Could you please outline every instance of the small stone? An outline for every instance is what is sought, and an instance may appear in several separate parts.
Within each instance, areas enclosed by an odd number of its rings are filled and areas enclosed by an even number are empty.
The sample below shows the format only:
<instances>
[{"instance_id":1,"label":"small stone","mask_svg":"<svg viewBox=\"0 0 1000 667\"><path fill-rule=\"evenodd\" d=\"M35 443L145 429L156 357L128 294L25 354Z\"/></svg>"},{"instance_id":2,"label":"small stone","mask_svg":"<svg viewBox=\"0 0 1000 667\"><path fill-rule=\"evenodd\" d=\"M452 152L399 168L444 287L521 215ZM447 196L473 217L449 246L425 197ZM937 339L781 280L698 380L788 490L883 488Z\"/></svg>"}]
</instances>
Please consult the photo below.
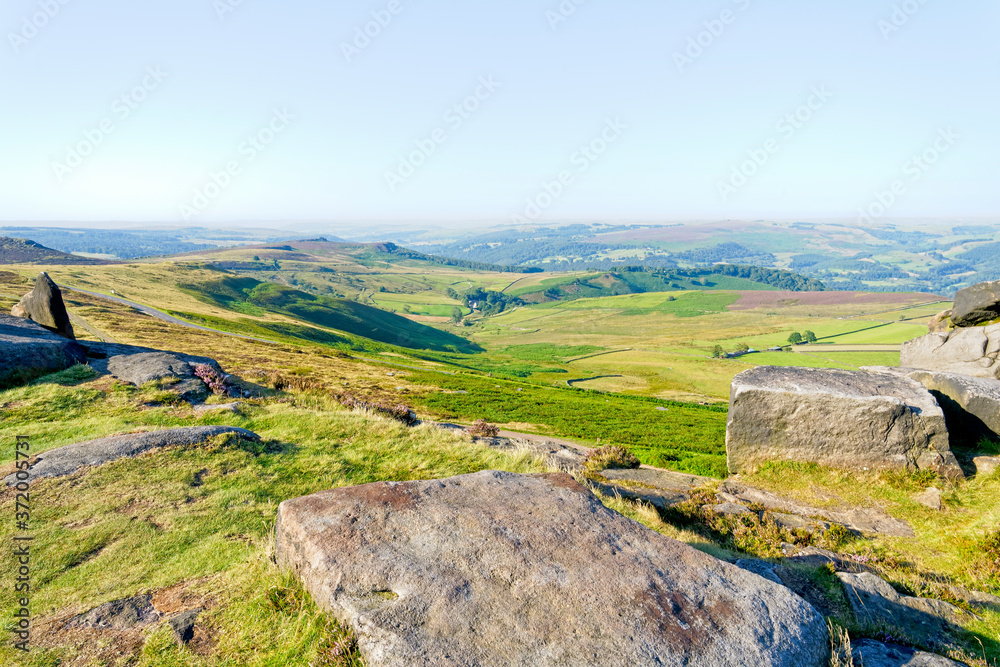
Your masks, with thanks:
<instances>
[{"instance_id":1,"label":"small stone","mask_svg":"<svg viewBox=\"0 0 1000 667\"><path fill-rule=\"evenodd\" d=\"M202 610L189 610L169 620L170 625L177 643L182 646L190 642L193 638L195 621Z\"/></svg>"},{"instance_id":2,"label":"small stone","mask_svg":"<svg viewBox=\"0 0 1000 667\"><path fill-rule=\"evenodd\" d=\"M727 516L733 516L753 513L750 509L744 505L728 502L723 503L712 506L713 511L719 514Z\"/></svg>"},{"instance_id":3,"label":"small stone","mask_svg":"<svg viewBox=\"0 0 1000 667\"><path fill-rule=\"evenodd\" d=\"M924 506L936 510L941 510L943 506L941 496L941 491L935 487L931 487L922 493L914 497L914 500Z\"/></svg>"},{"instance_id":4,"label":"small stone","mask_svg":"<svg viewBox=\"0 0 1000 667\"><path fill-rule=\"evenodd\" d=\"M1000 457L981 456L973 459L973 462L976 469L976 474L980 476L988 476L994 474L1000 467Z\"/></svg>"}]
</instances>

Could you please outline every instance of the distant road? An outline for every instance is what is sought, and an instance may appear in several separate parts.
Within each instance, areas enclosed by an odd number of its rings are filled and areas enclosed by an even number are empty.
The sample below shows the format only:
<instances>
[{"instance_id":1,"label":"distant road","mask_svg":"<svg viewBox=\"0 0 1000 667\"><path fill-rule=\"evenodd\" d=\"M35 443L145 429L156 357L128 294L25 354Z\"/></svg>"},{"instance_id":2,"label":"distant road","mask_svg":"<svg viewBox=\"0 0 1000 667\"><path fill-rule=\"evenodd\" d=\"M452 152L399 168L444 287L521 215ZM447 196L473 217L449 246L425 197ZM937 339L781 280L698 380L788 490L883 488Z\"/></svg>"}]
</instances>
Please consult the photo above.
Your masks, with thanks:
<instances>
[{"instance_id":1,"label":"distant road","mask_svg":"<svg viewBox=\"0 0 1000 667\"><path fill-rule=\"evenodd\" d=\"M160 320L188 328L221 334L238 338L273 344L281 344L275 341L228 332L190 323L175 317L157 309L122 298L63 285L58 286L63 289L81 293L129 306L145 314Z\"/></svg>"}]
</instances>

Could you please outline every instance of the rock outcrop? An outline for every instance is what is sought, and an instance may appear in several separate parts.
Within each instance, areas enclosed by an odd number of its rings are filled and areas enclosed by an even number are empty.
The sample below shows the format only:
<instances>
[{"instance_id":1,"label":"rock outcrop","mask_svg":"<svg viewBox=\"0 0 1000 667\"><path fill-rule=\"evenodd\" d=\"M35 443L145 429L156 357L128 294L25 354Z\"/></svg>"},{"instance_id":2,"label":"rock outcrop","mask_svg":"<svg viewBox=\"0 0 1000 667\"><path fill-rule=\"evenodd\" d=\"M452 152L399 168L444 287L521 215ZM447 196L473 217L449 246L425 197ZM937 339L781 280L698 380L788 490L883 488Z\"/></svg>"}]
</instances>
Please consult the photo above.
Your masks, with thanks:
<instances>
[{"instance_id":1,"label":"rock outcrop","mask_svg":"<svg viewBox=\"0 0 1000 667\"><path fill-rule=\"evenodd\" d=\"M816 463L846 469L904 469L931 468L950 475L962 475L961 470L951 451L943 412L932 395L916 381L891 373L779 367L759 367L737 375L732 384L726 439L728 466L731 473L751 472L762 463L785 460Z\"/></svg>"},{"instance_id":2,"label":"rock outcrop","mask_svg":"<svg viewBox=\"0 0 1000 667\"><path fill-rule=\"evenodd\" d=\"M956 294L950 320L955 327L971 327L1000 318L1000 281L981 283L959 290Z\"/></svg>"},{"instance_id":3,"label":"rock outcrop","mask_svg":"<svg viewBox=\"0 0 1000 667\"><path fill-rule=\"evenodd\" d=\"M852 644L852 655L854 664L864 667L964 667L962 664L939 655L933 654L907 647L891 644L885 644L869 639L861 639Z\"/></svg>"},{"instance_id":4,"label":"rock outcrop","mask_svg":"<svg viewBox=\"0 0 1000 667\"><path fill-rule=\"evenodd\" d=\"M931 333L903 344L901 351L901 367L946 372L981 378L1000 379L1000 365L996 362L1000 354L1000 323L982 327L956 328L945 332Z\"/></svg>"},{"instance_id":5,"label":"rock outcrop","mask_svg":"<svg viewBox=\"0 0 1000 667\"><path fill-rule=\"evenodd\" d=\"M23 297L10 311L13 316L29 319L60 336L73 340L75 336L59 287L54 283L46 273L42 271L36 279L34 288Z\"/></svg>"},{"instance_id":6,"label":"rock outcrop","mask_svg":"<svg viewBox=\"0 0 1000 667\"><path fill-rule=\"evenodd\" d=\"M354 630L361 653L371 667L435 665L587 666L592 665L826 665L828 654L825 621L811 606L783 587L654 532L604 507L596 497L565 474L527 475L488 471L444 480L373 484L332 490L284 502L278 508L276 548L278 562L295 570L318 604Z\"/></svg>"},{"instance_id":7,"label":"rock outcrop","mask_svg":"<svg viewBox=\"0 0 1000 667\"><path fill-rule=\"evenodd\" d=\"M35 322L22 318L4 315L0 315L0 390L26 383L43 375L67 369L74 365L86 362L85 350L77 343L52 333Z\"/></svg>"},{"instance_id":8,"label":"rock outcrop","mask_svg":"<svg viewBox=\"0 0 1000 667\"><path fill-rule=\"evenodd\" d=\"M916 370L909 373L909 377L917 381L934 394L945 413L947 423L953 439L958 438L975 445L982 437L1000 438L1000 381L996 380L972 377L951 373Z\"/></svg>"},{"instance_id":9,"label":"rock outcrop","mask_svg":"<svg viewBox=\"0 0 1000 667\"><path fill-rule=\"evenodd\" d=\"M176 382L164 388L179 394L185 400L198 401L207 396L208 390L204 382L196 376L194 368L198 365L207 365L220 375L225 375L218 363L211 358L188 355L174 352L110 343L88 343L84 344L88 355L91 359L90 364L98 373L110 375L121 381L138 386L157 380L170 380Z\"/></svg>"},{"instance_id":10,"label":"rock outcrop","mask_svg":"<svg viewBox=\"0 0 1000 667\"><path fill-rule=\"evenodd\" d=\"M958 607L942 600L904 596L897 592L889 583L873 574L865 572L859 574L839 572L835 575L840 579L854 614L860 625L876 628L894 628L913 640L920 640L933 643L944 642L959 628L959 622L972 619L970 615Z\"/></svg>"},{"instance_id":11,"label":"rock outcrop","mask_svg":"<svg viewBox=\"0 0 1000 667\"><path fill-rule=\"evenodd\" d=\"M929 322L928 327L930 333L943 332L947 332L951 327L951 320L952 310L949 309L941 312L934 316Z\"/></svg>"},{"instance_id":12,"label":"rock outcrop","mask_svg":"<svg viewBox=\"0 0 1000 667\"><path fill-rule=\"evenodd\" d=\"M233 434L249 441L260 441L259 435L245 429L221 426L197 426L115 436L83 442L43 452L29 471L29 482L45 477L56 477L70 475L82 467L99 465L122 458L131 457L156 449L175 446L191 446L201 444L211 437L228 434ZM12 474L3 479L9 487L18 482L17 474Z\"/></svg>"},{"instance_id":13,"label":"rock outcrop","mask_svg":"<svg viewBox=\"0 0 1000 667\"><path fill-rule=\"evenodd\" d=\"M113 601L101 605L72 619L66 624L66 628L89 628L96 629L129 630L146 626L159 621L161 617L158 611L153 607L151 595L147 594Z\"/></svg>"}]
</instances>

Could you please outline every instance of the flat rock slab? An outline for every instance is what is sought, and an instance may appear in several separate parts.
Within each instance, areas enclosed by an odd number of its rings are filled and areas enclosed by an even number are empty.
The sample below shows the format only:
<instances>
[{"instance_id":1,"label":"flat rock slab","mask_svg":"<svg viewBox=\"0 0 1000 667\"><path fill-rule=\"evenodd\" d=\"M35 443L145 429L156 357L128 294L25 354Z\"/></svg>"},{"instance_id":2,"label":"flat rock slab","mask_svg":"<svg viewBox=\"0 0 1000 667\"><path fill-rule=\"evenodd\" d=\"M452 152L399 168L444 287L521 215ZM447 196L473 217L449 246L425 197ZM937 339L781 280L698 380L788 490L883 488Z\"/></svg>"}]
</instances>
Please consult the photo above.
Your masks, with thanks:
<instances>
[{"instance_id":1,"label":"flat rock slab","mask_svg":"<svg viewBox=\"0 0 1000 667\"><path fill-rule=\"evenodd\" d=\"M896 537L915 537L914 530L905 521L895 518L877 509L853 507L846 509L833 509L813 507L778 495L770 492L752 487L730 478L719 487L719 496L724 500L760 505L771 511L813 518L843 525L852 530L866 534L879 534Z\"/></svg>"},{"instance_id":2,"label":"flat rock slab","mask_svg":"<svg viewBox=\"0 0 1000 667\"><path fill-rule=\"evenodd\" d=\"M204 397L207 393L207 388L204 382L195 375L194 368L198 365L207 365L221 375L225 375L218 363L211 358L188 355L180 353L112 343L96 343L86 342L85 346L93 369L103 375L110 375L118 380L138 386L157 380L174 379L177 383L165 388L180 394L183 398L194 400Z\"/></svg>"},{"instance_id":3,"label":"flat rock slab","mask_svg":"<svg viewBox=\"0 0 1000 667\"><path fill-rule=\"evenodd\" d=\"M1000 470L1000 457L991 457L984 456L980 457L976 457L972 460L976 470L976 474L982 476L988 476L995 473L998 470Z\"/></svg>"},{"instance_id":4,"label":"flat rock slab","mask_svg":"<svg viewBox=\"0 0 1000 667\"><path fill-rule=\"evenodd\" d=\"M983 327L959 328L944 332L931 333L903 344L901 351L901 367L946 372L975 377L994 379L1000 379L1000 365L997 361L1000 350L1000 323Z\"/></svg>"},{"instance_id":5,"label":"flat rock slab","mask_svg":"<svg viewBox=\"0 0 1000 667\"><path fill-rule=\"evenodd\" d=\"M0 390L24 384L44 375L64 370L77 364L86 363L85 350L77 343L57 335L28 319L6 315L0 315Z\"/></svg>"},{"instance_id":6,"label":"flat rock slab","mask_svg":"<svg viewBox=\"0 0 1000 667\"><path fill-rule=\"evenodd\" d=\"M134 597L112 601L99 606L70 620L65 627L70 629L81 628L112 630L129 630L146 626L156 622L160 620L160 613L153 607L151 595L140 595Z\"/></svg>"},{"instance_id":7,"label":"flat rock slab","mask_svg":"<svg viewBox=\"0 0 1000 667\"><path fill-rule=\"evenodd\" d=\"M261 438L256 434L243 428L219 426L199 426L113 436L66 446L44 452L38 456L38 460L29 471L29 482L45 477L56 477L69 475L83 467L98 465L123 458L135 456L155 449L174 446L191 446L203 443L210 437L233 433L247 440L257 441ZM15 473L3 479L9 487L19 481Z\"/></svg>"},{"instance_id":8,"label":"flat rock slab","mask_svg":"<svg viewBox=\"0 0 1000 667\"><path fill-rule=\"evenodd\" d=\"M852 656L855 664L864 667L963 667L963 663L959 663L944 657L907 647L883 643L868 639L862 639L852 643Z\"/></svg>"},{"instance_id":9,"label":"flat rock slab","mask_svg":"<svg viewBox=\"0 0 1000 667\"><path fill-rule=\"evenodd\" d=\"M649 503L656 507L666 509L689 500L691 491L716 480L704 477L643 466L637 469L606 469L599 474L606 479L607 483L594 483L595 487L607 496L617 494L632 500Z\"/></svg>"},{"instance_id":10,"label":"flat rock slab","mask_svg":"<svg viewBox=\"0 0 1000 667\"><path fill-rule=\"evenodd\" d=\"M489 471L442 480L375 484L337 489L283 502L277 510L276 549L278 563L294 569L318 604L354 630L362 654L370 666L498 666L769 665L826 665L828 652L825 622L813 608L785 588L652 531L604 507L596 497L566 474L528 475Z\"/></svg>"},{"instance_id":11,"label":"flat rock slab","mask_svg":"<svg viewBox=\"0 0 1000 667\"><path fill-rule=\"evenodd\" d=\"M951 603L934 599L913 597L901 595L887 582L873 574L866 572L857 574L838 572L836 576L840 579L854 614L860 624L881 628L890 627L902 632L913 640L930 645L937 645L947 640L961 622L971 620L971 616Z\"/></svg>"},{"instance_id":12,"label":"flat rock slab","mask_svg":"<svg viewBox=\"0 0 1000 667\"><path fill-rule=\"evenodd\" d=\"M955 296L951 317L951 323L958 327L971 327L1000 318L1000 281L978 283L958 291Z\"/></svg>"},{"instance_id":13,"label":"flat rock slab","mask_svg":"<svg viewBox=\"0 0 1000 667\"><path fill-rule=\"evenodd\" d=\"M775 461L809 462L850 470L881 469L914 469L951 463L960 475L961 470L951 453L944 414L932 395L916 381L891 373L781 367L759 367L737 375L732 384L726 439L728 468L731 473L750 472L763 463Z\"/></svg>"}]
</instances>

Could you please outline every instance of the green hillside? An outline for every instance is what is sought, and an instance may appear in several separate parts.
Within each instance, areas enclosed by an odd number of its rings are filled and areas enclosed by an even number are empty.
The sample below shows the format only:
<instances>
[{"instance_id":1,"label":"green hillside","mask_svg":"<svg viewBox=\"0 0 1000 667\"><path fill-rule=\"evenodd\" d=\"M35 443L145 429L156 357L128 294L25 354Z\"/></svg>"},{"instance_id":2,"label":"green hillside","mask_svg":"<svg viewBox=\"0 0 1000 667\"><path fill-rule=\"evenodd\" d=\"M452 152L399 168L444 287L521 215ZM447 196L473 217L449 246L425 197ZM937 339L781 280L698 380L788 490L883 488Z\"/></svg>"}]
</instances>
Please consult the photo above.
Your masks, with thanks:
<instances>
[{"instance_id":1,"label":"green hillside","mask_svg":"<svg viewBox=\"0 0 1000 667\"><path fill-rule=\"evenodd\" d=\"M470 353L480 351L479 347L463 338L410 320L401 316L349 300L314 295L291 287L233 276L226 276L217 280L194 284L179 284L178 288L204 302L233 311L251 315L260 315L266 312L280 313L308 323L345 332L380 342L413 349Z\"/></svg>"}]
</instances>

